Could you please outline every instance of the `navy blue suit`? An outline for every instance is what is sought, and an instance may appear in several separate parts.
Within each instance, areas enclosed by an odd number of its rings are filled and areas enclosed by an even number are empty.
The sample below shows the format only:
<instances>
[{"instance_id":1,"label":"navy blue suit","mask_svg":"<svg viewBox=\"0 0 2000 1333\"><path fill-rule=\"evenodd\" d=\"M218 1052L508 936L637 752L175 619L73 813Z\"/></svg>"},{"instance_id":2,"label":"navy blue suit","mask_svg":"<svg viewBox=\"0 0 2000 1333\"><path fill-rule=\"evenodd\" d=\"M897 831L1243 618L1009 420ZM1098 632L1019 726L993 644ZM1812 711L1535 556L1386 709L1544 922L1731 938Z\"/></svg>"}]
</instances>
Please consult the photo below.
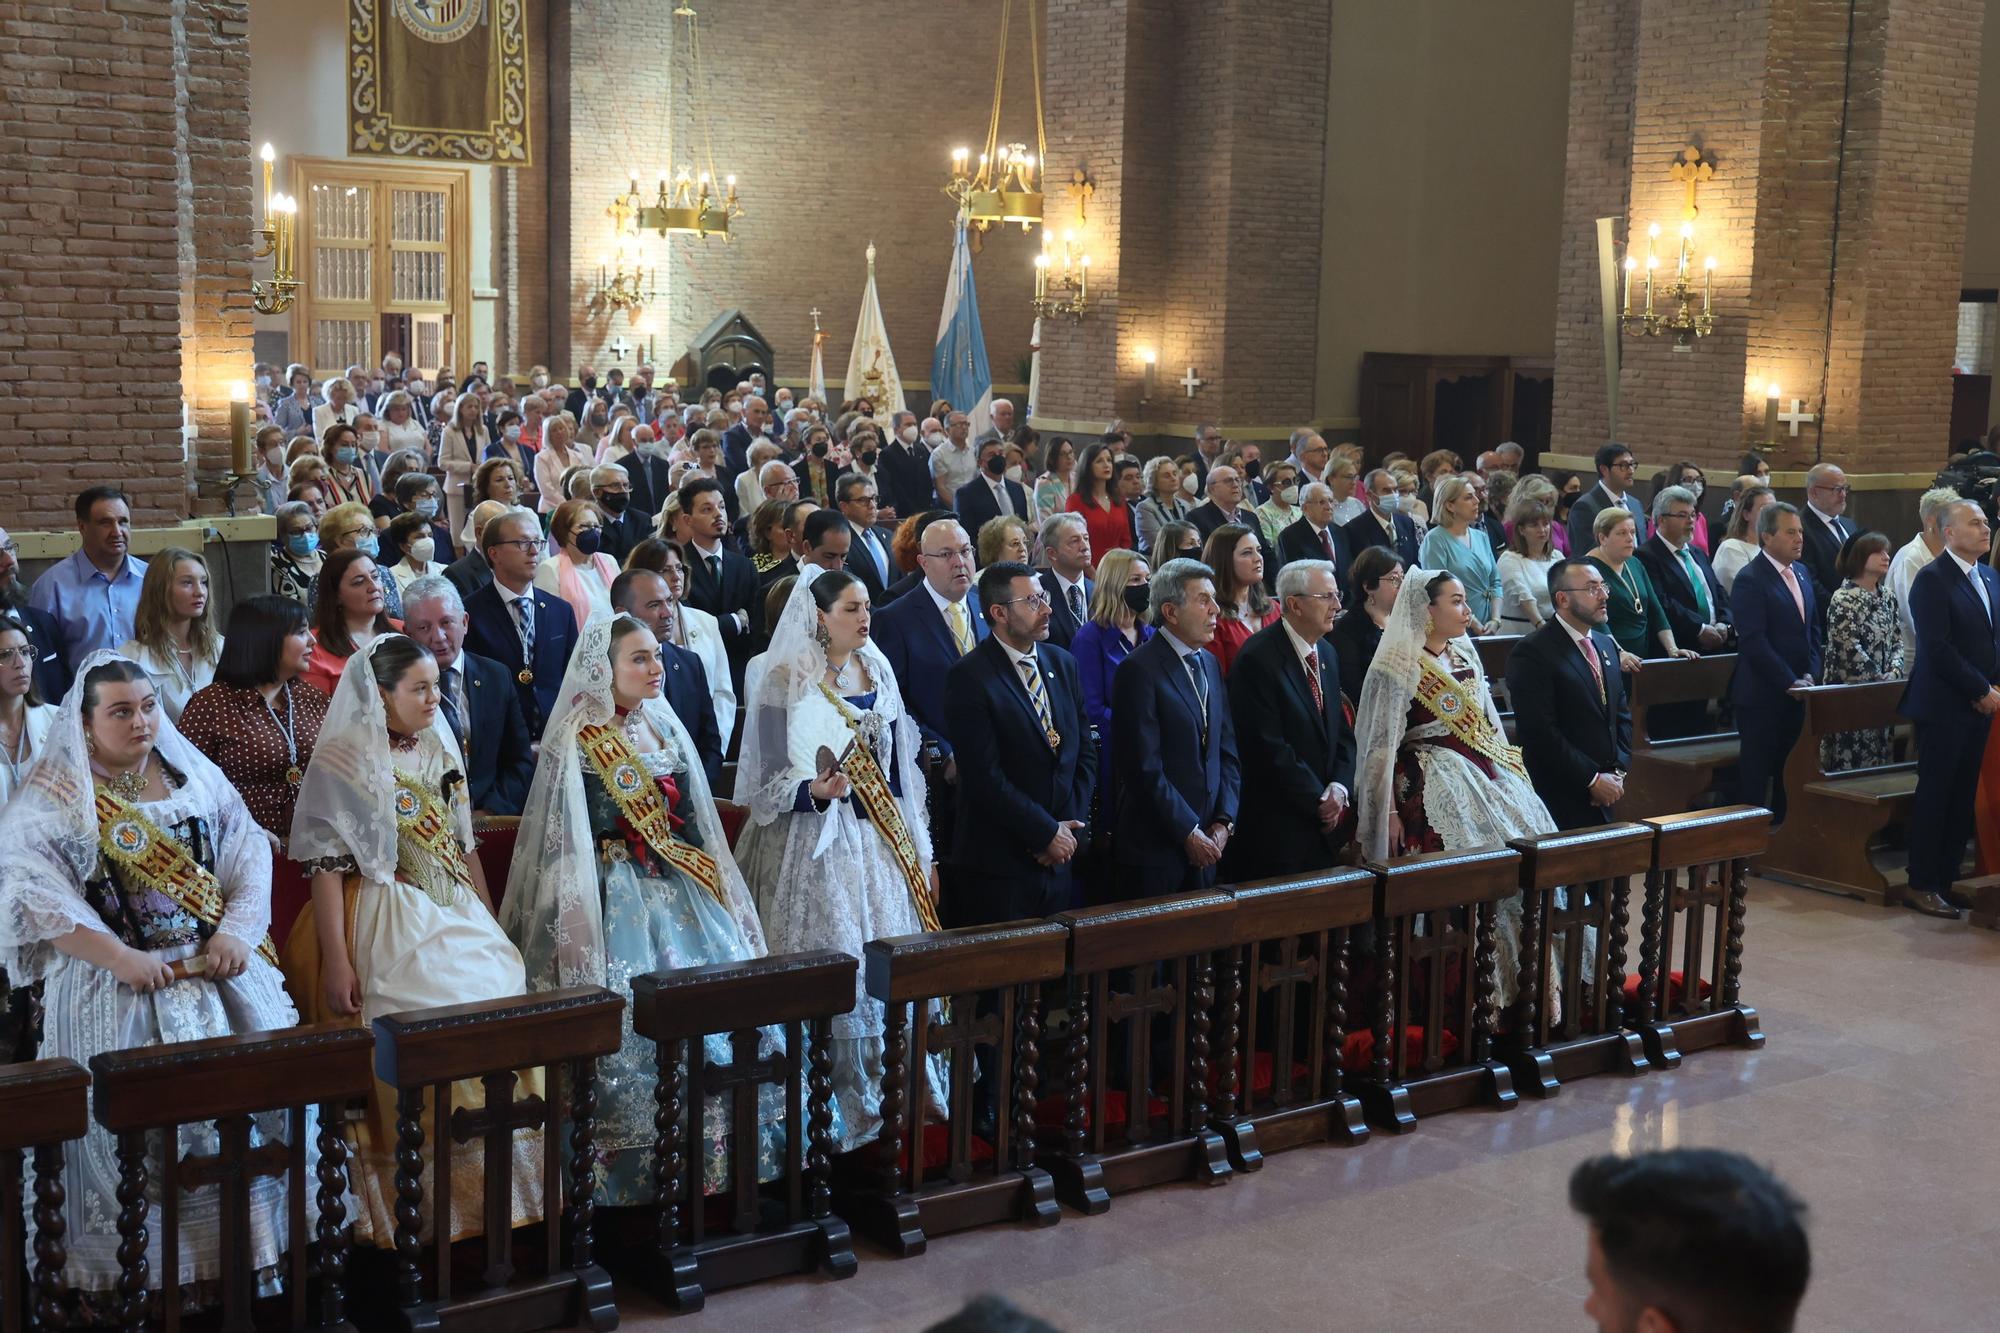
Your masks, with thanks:
<instances>
[{"instance_id":1,"label":"navy blue suit","mask_svg":"<svg viewBox=\"0 0 2000 1333\"><path fill-rule=\"evenodd\" d=\"M1791 566L1806 608L1803 619L1781 575L1768 557L1760 553L1741 567L1730 596L1738 637L1738 663L1731 686L1740 736L1739 799L1744 803L1771 808L1775 825L1785 818L1786 798L1782 777L1786 759L1803 726L1804 708L1788 691L1800 679L1817 680L1821 669L1821 643L1811 573L1800 563Z\"/></svg>"},{"instance_id":2,"label":"navy blue suit","mask_svg":"<svg viewBox=\"0 0 2000 1333\"><path fill-rule=\"evenodd\" d=\"M1340 668L1334 645L1324 637L1313 645L1320 671L1322 704L1315 704L1308 675L1282 619L1253 633L1237 652L1227 684L1232 717L1240 741L1258 757L1242 771L1241 824L1226 848L1224 866L1232 879L1241 880L1319 871L1335 865L1342 841L1340 830L1322 831L1317 814L1323 791L1334 782L1353 791L1356 741L1344 718L1339 693Z\"/></svg>"},{"instance_id":3,"label":"navy blue suit","mask_svg":"<svg viewBox=\"0 0 2000 1333\"><path fill-rule=\"evenodd\" d=\"M1365 509L1340 527L1346 538L1350 558L1369 546L1380 546L1394 550L1409 567L1418 567L1420 544L1413 519L1401 513L1392 515L1394 530L1393 541L1376 518L1372 509Z\"/></svg>"},{"instance_id":4,"label":"navy blue suit","mask_svg":"<svg viewBox=\"0 0 2000 1333\"><path fill-rule=\"evenodd\" d=\"M465 599L469 623L464 648L475 654L499 662L516 681L515 688L531 737L539 738L553 708L578 634L569 603L536 587L529 590L536 611L533 662L525 664L516 617L495 581ZM526 665L532 667L532 683L520 683L518 675Z\"/></svg>"},{"instance_id":5,"label":"navy blue suit","mask_svg":"<svg viewBox=\"0 0 2000 1333\"><path fill-rule=\"evenodd\" d=\"M1973 707L2000 677L2000 575L1984 564L1973 565L1970 579L1946 551L1913 578L1908 596L1917 636L1917 658L1898 710L1914 721L1919 758L1918 781L1909 826L1909 881L1912 892L1948 890L1958 877L1965 848L1974 828L1974 799L1991 723ZM1985 587L1994 616L1982 604L1973 577Z\"/></svg>"},{"instance_id":6,"label":"navy blue suit","mask_svg":"<svg viewBox=\"0 0 2000 1333\"><path fill-rule=\"evenodd\" d=\"M65 657L64 644L57 621L50 613L24 605L17 607L0 605L0 612L18 621L26 631L34 654L33 681L36 692L44 703L56 705L62 702L72 682L72 670Z\"/></svg>"},{"instance_id":7,"label":"navy blue suit","mask_svg":"<svg viewBox=\"0 0 2000 1333\"><path fill-rule=\"evenodd\" d=\"M1207 683L1208 725L1204 728L1199 695L1170 635L1161 631L1132 651L1113 677L1114 772L1118 788L1115 845L1120 900L1213 887L1217 867L1196 868L1187 860L1185 845L1188 834L1218 821L1234 823L1239 805L1240 769L1228 694L1216 659L1204 649L1194 655Z\"/></svg>"},{"instance_id":8,"label":"navy blue suit","mask_svg":"<svg viewBox=\"0 0 2000 1333\"><path fill-rule=\"evenodd\" d=\"M684 602L717 618L733 681L740 694L744 669L757 646L756 641L761 623L758 574L752 561L726 545L720 546L720 581L699 548L691 543L682 548L686 577ZM740 629L734 615L739 611L745 615L745 623Z\"/></svg>"},{"instance_id":9,"label":"navy blue suit","mask_svg":"<svg viewBox=\"0 0 2000 1333\"><path fill-rule=\"evenodd\" d=\"M1070 907L1071 864L1044 867L1035 860L1065 821L1088 821L1096 773L1095 749L1083 703L1076 660L1063 650L1043 642L1034 648L1058 745L1051 748L1012 653L990 636L945 672L945 726L959 759L959 791L952 854L955 870L945 904L947 925L965 926L1045 916ZM1076 829L1080 845L1088 829Z\"/></svg>"},{"instance_id":10,"label":"navy blue suit","mask_svg":"<svg viewBox=\"0 0 2000 1333\"><path fill-rule=\"evenodd\" d=\"M713 793L720 777L722 764L722 745L711 688L702 660L698 654L674 644L661 643L664 670L664 696L689 733L697 750L703 771Z\"/></svg>"},{"instance_id":11,"label":"navy blue suit","mask_svg":"<svg viewBox=\"0 0 2000 1333\"><path fill-rule=\"evenodd\" d=\"M462 688L469 720L469 735L460 735L467 764L468 797L473 808L493 815L520 816L534 774L535 758L531 736L511 670L493 659L462 651L458 665L464 676Z\"/></svg>"},{"instance_id":12,"label":"navy blue suit","mask_svg":"<svg viewBox=\"0 0 2000 1333\"><path fill-rule=\"evenodd\" d=\"M982 472L955 491L953 506L962 526L975 538L983 524L1000 515L999 506L986 474ZM1026 491L1019 482L1002 481L1012 505L1012 514L1026 523L1031 522L1032 511L1028 505Z\"/></svg>"},{"instance_id":13,"label":"navy blue suit","mask_svg":"<svg viewBox=\"0 0 2000 1333\"><path fill-rule=\"evenodd\" d=\"M889 662L904 700L925 738L936 743L942 758L953 754L945 718L946 675L961 656L945 616L922 583L873 615L870 634ZM985 640L991 631L983 616L976 588L967 590L964 607L977 642Z\"/></svg>"},{"instance_id":14,"label":"navy blue suit","mask_svg":"<svg viewBox=\"0 0 2000 1333\"><path fill-rule=\"evenodd\" d=\"M1072 613L1064 588L1052 570L1044 570L1039 573L1039 580L1051 601L1048 642L1066 650L1070 649L1079 628L1090 619L1090 604L1095 592L1095 581L1086 576L1082 582L1083 614L1081 619Z\"/></svg>"}]
</instances>

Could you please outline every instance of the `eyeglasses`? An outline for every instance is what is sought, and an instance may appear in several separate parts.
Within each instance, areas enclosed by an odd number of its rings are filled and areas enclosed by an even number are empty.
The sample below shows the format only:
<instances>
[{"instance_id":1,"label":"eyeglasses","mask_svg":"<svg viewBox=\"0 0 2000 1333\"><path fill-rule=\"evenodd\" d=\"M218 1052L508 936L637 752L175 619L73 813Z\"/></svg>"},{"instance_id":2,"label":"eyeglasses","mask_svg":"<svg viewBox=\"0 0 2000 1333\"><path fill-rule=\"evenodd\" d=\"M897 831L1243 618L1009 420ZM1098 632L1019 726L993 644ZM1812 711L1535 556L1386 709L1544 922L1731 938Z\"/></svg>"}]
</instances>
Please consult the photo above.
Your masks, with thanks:
<instances>
[{"instance_id":1,"label":"eyeglasses","mask_svg":"<svg viewBox=\"0 0 2000 1333\"><path fill-rule=\"evenodd\" d=\"M1839 495L1848 495L1851 491L1851 487L1845 484L1835 485L1820 484L1810 489L1817 490Z\"/></svg>"},{"instance_id":2,"label":"eyeglasses","mask_svg":"<svg viewBox=\"0 0 2000 1333\"><path fill-rule=\"evenodd\" d=\"M514 547L524 552L532 552L537 550L543 545L539 539L513 539L492 543L496 546L509 546Z\"/></svg>"},{"instance_id":3,"label":"eyeglasses","mask_svg":"<svg viewBox=\"0 0 2000 1333\"><path fill-rule=\"evenodd\" d=\"M34 648L27 646L15 648L0 650L0 666L10 666L18 663L23 664L32 663L34 655Z\"/></svg>"},{"instance_id":4,"label":"eyeglasses","mask_svg":"<svg viewBox=\"0 0 2000 1333\"><path fill-rule=\"evenodd\" d=\"M1330 603L1338 601L1339 595L1337 591L1331 591L1311 593L1298 593L1293 595L1305 598Z\"/></svg>"},{"instance_id":5,"label":"eyeglasses","mask_svg":"<svg viewBox=\"0 0 2000 1333\"><path fill-rule=\"evenodd\" d=\"M1693 512L1690 510L1667 511L1659 516L1662 520L1669 519L1686 521L1693 519Z\"/></svg>"},{"instance_id":6,"label":"eyeglasses","mask_svg":"<svg viewBox=\"0 0 2000 1333\"><path fill-rule=\"evenodd\" d=\"M1052 605L1051 599L1046 592L1037 592L1024 597L1007 599L992 604L998 606L1017 604L1025 604L1031 607L1041 607L1046 608Z\"/></svg>"},{"instance_id":7,"label":"eyeglasses","mask_svg":"<svg viewBox=\"0 0 2000 1333\"><path fill-rule=\"evenodd\" d=\"M13 555L17 555L20 549L17 542L10 541L0 545L0 554Z\"/></svg>"},{"instance_id":8,"label":"eyeglasses","mask_svg":"<svg viewBox=\"0 0 2000 1333\"><path fill-rule=\"evenodd\" d=\"M928 559L954 559L968 563L974 559L974 549L968 545L949 550L929 552L920 552L920 557Z\"/></svg>"}]
</instances>

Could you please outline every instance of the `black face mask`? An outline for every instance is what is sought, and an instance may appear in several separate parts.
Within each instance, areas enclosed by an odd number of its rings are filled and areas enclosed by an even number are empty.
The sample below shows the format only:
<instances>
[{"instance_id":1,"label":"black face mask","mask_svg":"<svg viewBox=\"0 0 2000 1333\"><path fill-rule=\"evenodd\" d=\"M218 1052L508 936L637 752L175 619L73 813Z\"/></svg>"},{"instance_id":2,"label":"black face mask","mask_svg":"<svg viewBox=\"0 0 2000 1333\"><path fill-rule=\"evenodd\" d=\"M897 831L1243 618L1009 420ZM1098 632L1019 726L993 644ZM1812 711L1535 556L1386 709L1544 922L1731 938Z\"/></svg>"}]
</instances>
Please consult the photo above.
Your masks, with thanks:
<instances>
[{"instance_id":1,"label":"black face mask","mask_svg":"<svg viewBox=\"0 0 2000 1333\"><path fill-rule=\"evenodd\" d=\"M991 477L998 478L1004 476L1007 466L1005 454L995 454L988 459L984 465L984 469Z\"/></svg>"},{"instance_id":2,"label":"black face mask","mask_svg":"<svg viewBox=\"0 0 2000 1333\"><path fill-rule=\"evenodd\" d=\"M628 508L630 501L630 496L626 493L608 493L599 498L598 502L601 507L614 516L622 515Z\"/></svg>"},{"instance_id":3,"label":"black face mask","mask_svg":"<svg viewBox=\"0 0 2000 1333\"><path fill-rule=\"evenodd\" d=\"M597 381L595 376L584 376L581 382L584 389L589 390L594 390L596 386Z\"/></svg>"},{"instance_id":4,"label":"black face mask","mask_svg":"<svg viewBox=\"0 0 2000 1333\"><path fill-rule=\"evenodd\" d=\"M878 452L873 448L862 451L859 457L863 466L874 467L878 457Z\"/></svg>"},{"instance_id":5,"label":"black face mask","mask_svg":"<svg viewBox=\"0 0 2000 1333\"><path fill-rule=\"evenodd\" d=\"M829 449L829 445L825 442L818 442L811 446L811 452L815 458L823 459L827 456Z\"/></svg>"},{"instance_id":6,"label":"black face mask","mask_svg":"<svg viewBox=\"0 0 2000 1333\"><path fill-rule=\"evenodd\" d=\"M1123 599L1126 607L1136 614L1143 614L1149 609L1150 595L1149 584L1130 585L1124 590Z\"/></svg>"},{"instance_id":7,"label":"black face mask","mask_svg":"<svg viewBox=\"0 0 2000 1333\"><path fill-rule=\"evenodd\" d=\"M1259 478L1261 471L1261 460L1249 460L1244 463L1244 470L1247 477L1253 480Z\"/></svg>"}]
</instances>

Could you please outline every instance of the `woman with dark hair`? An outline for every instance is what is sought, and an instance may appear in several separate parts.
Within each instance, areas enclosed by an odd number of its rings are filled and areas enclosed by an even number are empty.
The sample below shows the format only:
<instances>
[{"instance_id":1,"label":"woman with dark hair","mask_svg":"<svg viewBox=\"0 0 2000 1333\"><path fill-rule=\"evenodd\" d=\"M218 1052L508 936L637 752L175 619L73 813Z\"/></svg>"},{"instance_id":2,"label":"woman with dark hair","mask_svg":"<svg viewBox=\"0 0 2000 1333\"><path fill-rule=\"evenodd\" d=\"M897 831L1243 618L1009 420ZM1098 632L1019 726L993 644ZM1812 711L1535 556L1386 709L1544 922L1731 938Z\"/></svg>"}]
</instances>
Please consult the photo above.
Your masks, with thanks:
<instances>
[{"instance_id":1,"label":"woman with dark hair","mask_svg":"<svg viewBox=\"0 0 2000 1333\"><path fill-rule=\"evenodd\" d=\"M305 605L322 563L317 529L318 519L309 504L300 500L289 500L279 506L274 517L274 537L270 557L271 584L273 592Z\"/></svg>"},{"instance_id":2,"label":"woman with dark hair","mask_svg":"<svg viewBox=\"0 0 2000 1333\"><path fill-rule=\"evenodd\" d=\"M1067 508L1076 458L1074 444L1066 436L1054 436L1049 441L1041 470L1034 483L1032 498L1035 514L1034 530L1039 531L1042 520ZM1023 427L1016 434L1017 441L1029 428Z\"/></svg>"},{"instance_id":3,"label":"woman with dark hair","mask_svg":"<svg viewBox=\"0 0 2000 1333\"><path fill-rule=\"evenodd\" d=\"M0 614L0 808L20 788L36 757L40 754L56 714L55 706L42 702L35 689L33 675L36 654L25 625L10 617ZM0 1041L0 1062L6 1062L8 1047Z\"/></svg>"},{"instance_id":4,"label":"woman with dark hair","mask_svg":"<svg viewBox=\"0 0 2000 1333\"><path fill-rule=\"evenodd\" d=\"M1339 666L1342 692L1350 709L1358 707L1365 678L1381 640L1383 629L1395 607L1405 576L1405 563L1392 548L1370 545L1354 556L1349 569L1350 584L1358 601L1340 616L1329 635Z\"/></svg>"},{"instance_id":5,"label":"woman with dark hair","mask_svg":"<svg viewBox=\"0 0 2000 1333\"><path fill-rule=\"evenodd\" d=\"M522 957L495 921L472 832L462 755L449 727L438 723L440 692L438 664L425 649L401 634L384 634L346 660L296 807L287 849L311 874L312 900L297 921L284 950L285 977L310 1022L372 1023L383 1014L509 998L527 992ZM341 1126L350 1144L357 1241L386 1248L394 1244L398 1145L395 1093L377 1081L364 1119ZM542 1197L539 1131L514 1136L511 1218L515 1226L540 1219ZM468 1170L453 1173L447 1235L452 1241L483 1232L483 1173L467 1158ZM424 1097L420 1179L433 1177L432 1151L444 1127L435 1122L433 1098ZM454 1083L449 1101L472 1115L486 1103L478 1079ZM435 1238L434 1193L426 1189L419 1222L426 1242ZM519 1072L519 1096L540 1095L539 1069Z\"/></svg>"},{"instance_id":6,"label":"woman with dark hair","mask_svg":"<svg viewBox=\"0 0 2000 1333\"><path fill-rule=\"evenodd\" d=\"M1073 490L1067 502L1067 509L1085 517L1092 551L1138 548L1138 539L1131 506L1118 499L1114 482L1116 455L1115 446L1098 441L1086 447L1077 466Z\"/></svg>"},{"instance_id":7,"label":"woman with dark hair","mask_svg":"<svg viewBox=\"0 0 2000 1333\"><path fill-rule=\"evenodd\" d=\"M198 553L172 546L150 560L134 618L134 637L119 649L120 654L143 665L152 676L163 708L177 722L191 696L212 681L224 640L214 630L207 565Z\"/></svg>"},{"instance_id":8,"label":"woman with dark hair","mask_svg":"<svg viewBox=\"0 0 2000 1333\"><path fill-rule=\"evenodd\" d=\"M1704 553L1712 553L1707 520L1701 508L1706 488L1705 472L1696 464L1686 459L1674 463L1667 469L1664 479L1664 487L1680 486L1690 491L1694 497L1695 511L1692 530L1692 542Z\"/></svg>"},{"instance_id":9,"label":"woman with dark hair","mask_svg":"<svg viewBox=\"0 0 2000 1333\"><path fill-rule=\"evenodd\" d=\"M401 629L401 622L388 616L374 559L363 551L347 548L327 557L317 583L310 617L315 641L301 678L329 695L349 658L382 634Z\"/></svg>"},{"instance_id":10,"label":"woman with dark hair","mask_svg":"<svg viewBox=\"0 0 2000 1333\"><path fill-rule=\"evenodd\" d=\"M1837 554L1836 571L1843 581L1829 599L1823 665L1823 684L1856 684L1897 679L1907 674L1896 599L1885 587L1891 556L1891 543L1883 533L1870 531L1848 537ZM1894 732L1886 729L1836 733L1821 740L1822 764L1827 772L1878 767L1894 762Z\"/></svg>"},{"instance_id":11,"label":"woman with dark hair","mask_svg":"<svg viewBox=\"0 0 2000 1333\"><path fill-rule=\"evenodd\" d=\"M321 484L328 490L328 500L334 504L356 503L365 507L373 499L375 488L362 459L358 433L350 422L336 420L326 428L321 439L321 454L327 465Z\"/></svg>"},{"instance_id":12,"label":"woman with dark hair","mask_svg":"<svg viewBox=\"0 0 2000 1333\"><path fill-rule=\"evenodd\" d=\"M0 814L0 967L18 988L42 984L42 1028L37 1055L88 1064L101 1053L295 1027L300 1017L286 995L268 936L270 858L267 840L226 778L176 730L142 665L98 651L84 660L28 779ZM112 1134L94 1123L81 1138L62 1144L62 1218L68 1259L53 1281L80 1292L90 1314L111 1323L121 1300L121 1172ZM138 1280L157 1291L170 1264L190 1306L213 1306L222 1296L225 1184L193 1184L188 1173L175 1206L177 1245L170 1254L158 1233L139 1241ZM263 1296L279 1289L289 1221L282 1177L240 1179L233 1188L248 1207L232 1223ZM215 1157L224 1143L216 1125L200 1120L143 1137L144 1168L157 1189L174 1162ZM246 1147L254 1151L290 1140L288 1115L272 1111L251 1118ZM313 1156L311 1130L291 1148Z\"/></svg>"},{"instance_id":13,"label":"woman with dark hair","mask_svg":"<svg viewBox=\"0 0 2000 1333\"><path fill-rule=\"evenodd\" d=\"M1154 568L1159 568L1169 561L1182 558L1200 560L1202 552L1202 541L1199 529L1190 522L1177 519L1162 526L1152 547L1149 561Z\"/></svg>"},{"instance_id":14,"label":"woman with dark hair","mask_svg":"<svg viewBox=\"0 0 2000 1333\"><path fill-rule=\"evenodd\" d=\"M1215 655L1224 678L1228 676L1236 654L1252 633L1278 620L1279 608L1265 587L1262 549L1257 533L1245 525L1225 522L1210 534L1201 559L1211 570L1220 614L1209 650Z\"/></svg>"}]
</instances>

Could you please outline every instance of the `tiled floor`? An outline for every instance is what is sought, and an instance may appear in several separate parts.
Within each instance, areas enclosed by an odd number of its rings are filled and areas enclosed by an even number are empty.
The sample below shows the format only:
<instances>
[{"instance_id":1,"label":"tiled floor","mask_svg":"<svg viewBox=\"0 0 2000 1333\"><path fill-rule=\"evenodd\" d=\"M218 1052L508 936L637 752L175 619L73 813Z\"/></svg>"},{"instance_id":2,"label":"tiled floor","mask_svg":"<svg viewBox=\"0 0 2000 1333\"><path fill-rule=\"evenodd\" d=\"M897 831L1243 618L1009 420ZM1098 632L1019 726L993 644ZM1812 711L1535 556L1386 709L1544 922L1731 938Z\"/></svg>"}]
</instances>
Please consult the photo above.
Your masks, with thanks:
<instances>
[{"instance_id":1,"label":"tiled floor","mask_svg":"<svg viewBox=\"0 0 2000 1333\"><path fill-rule=\"evenodd\" d=\"M1263 1171L1212 1190L1180 1185L1119 1197L1102 1217L1066 1216L1047 1231L1002 1226L938 1239L925 1256L900 1262L862 1243L859 1274L840 1283L800 1278L714 1294L703 1315L674 1319L637 1289L620 1286L624 1329L921 1329L980 1291L997 1291L1063 1329L1582 1329L1584 1235L1564 1202L1568 1169L1586 1154L1682 1144L1729 1145L1772 1165L1811 1203L1815 1274L1800 1329L1909 1332L2000 1329L2000 934L1757 881L1751 893L1744 991L1769 1038L1760 1053L1713 1049L1637 1080L1598 1075L1508 1113L1458 1112L1429 1120L1401 1139L1379 1135L1358 1149L1311 1147L1272 1157Z\"/></svg>"}]
</instances>

